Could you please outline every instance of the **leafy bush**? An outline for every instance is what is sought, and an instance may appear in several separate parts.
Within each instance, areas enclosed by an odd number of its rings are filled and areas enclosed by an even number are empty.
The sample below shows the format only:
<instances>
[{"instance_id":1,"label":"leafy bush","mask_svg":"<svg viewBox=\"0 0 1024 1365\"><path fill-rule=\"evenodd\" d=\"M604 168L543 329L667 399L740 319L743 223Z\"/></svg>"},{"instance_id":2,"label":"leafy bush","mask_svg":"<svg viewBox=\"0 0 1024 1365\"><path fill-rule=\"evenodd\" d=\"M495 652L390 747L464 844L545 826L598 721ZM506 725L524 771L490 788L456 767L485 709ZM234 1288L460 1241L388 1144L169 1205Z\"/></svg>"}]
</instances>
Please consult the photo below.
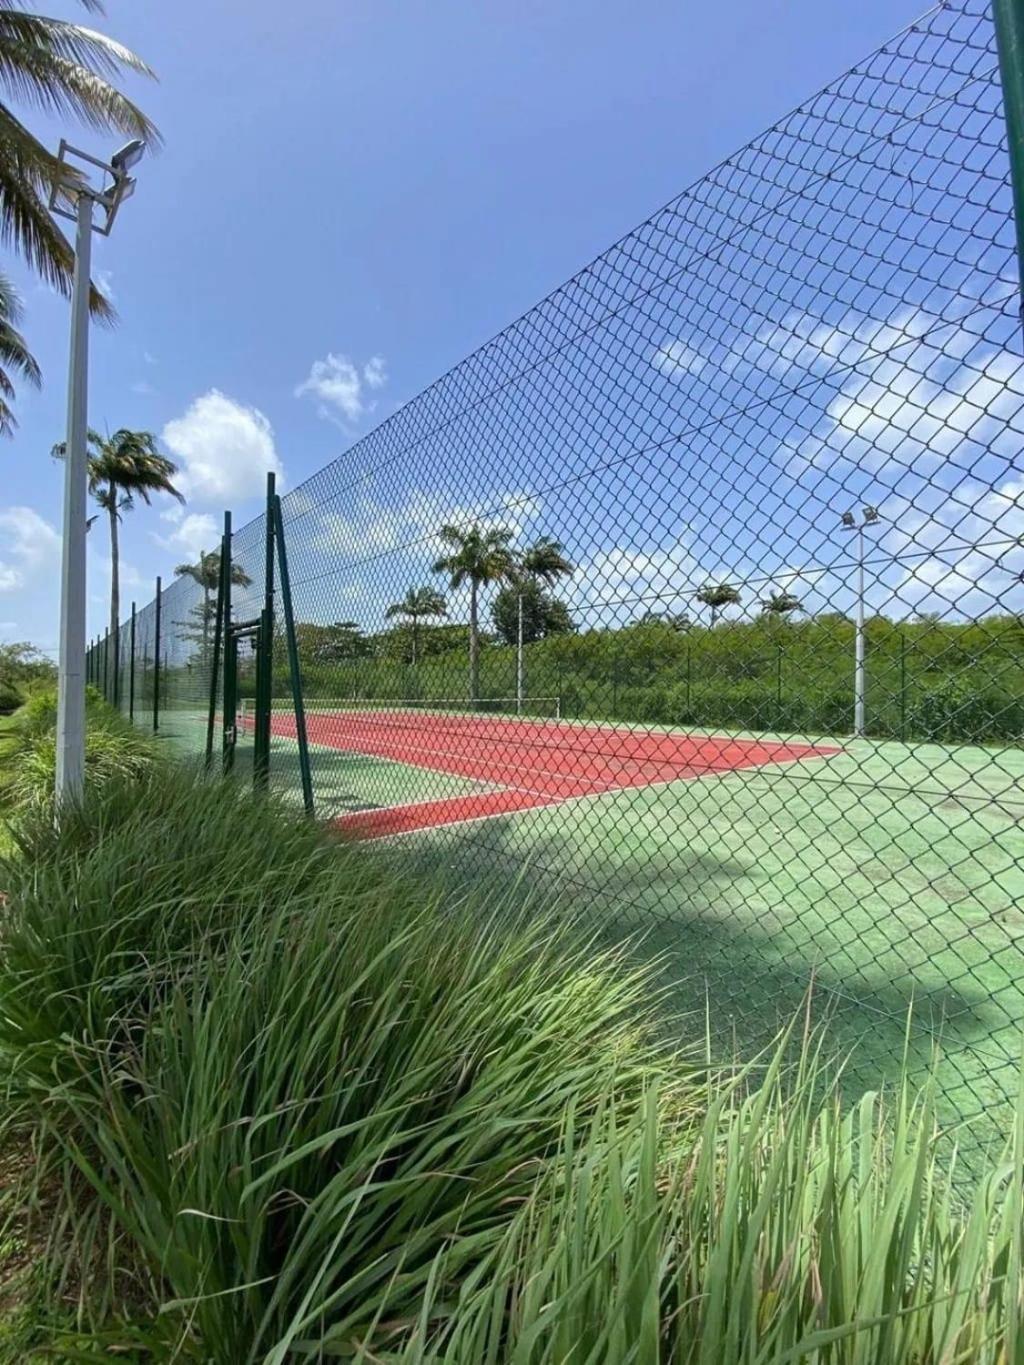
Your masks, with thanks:
<instances>
[{"instance_id":1,"label":"leafy bush","mask_svg":"<svg viewBox=\"0 0 1024 1365\"><path fill-rule=\"evenodd\" d=\"M32 695L18 713L0 757L0 805L7 806L16 817L32 810L51 811L53 803L56 763L56 691L47 689ZM86 688L85 782L90 799L105 785L117 778L140 777L159 760L159 748L152 739L125 721L105 703L94 688Z\"/></svg>"},{"instance_id":2,"label":"leafy bush","mask_svg":"<svg viewBox=\"0 0 1024 1365\"><path fill-rule=\"evenodd\" d=\"M668 1078L670 1059L653 1041L651 979L538 915L503 913L501 896L462 901L426 883L399 882L363 849L340 847L303 820L247 796L238 786L153 774L144 783L113 783L93 808L72 813L56 832L43 817L27 822L23 858L6 866L10 905L0 956L0 1053L7 1066L8 1129L30 1132L56 1172L84 1271L104 1225L113 1241L127 1237L128 1257L178 1303L181 1341L209 1360L273 1359L321 1335L352 1345L370 1330L382 1302L414 1319L441 1248L460 1246L469 1265L501 1234L511 1205L526 1195L540 1164L555 1150L567 1105L589 1115L608 1091L628 1113L652 1077ZM86 1275L89 1307L108 1304Z\"/></svg>"},{"instance_id":3,"label":"leafy bush","mask_svg":"<svg viewBox=\"0 0 1024 1365\"><path fill-rule=\"evenodd\" d=\"M964 1207L940 1164L929 1094L839 1105L820 1053L786 1071L784 1046L758 1066L716 1076L659 1045L651 976L540 913L486 889L471 896L395 875L374 851L336 843L310 822L230 784L155 768L138 781L116 780L55 826L41 811L25 819L21 853L2 864L8 900L0 930L0 1059L5 1075L4 1133L32 1142L54 1206L54 1255L79 1275L90 1356L139 1348L144 1358L247 1363L327 1359L470 1365L714 1361L1002 1365L1024 1350L1019 1308L1024 1191L1024 1090L1007 1152Z\"/></svg>"}]
</instances>

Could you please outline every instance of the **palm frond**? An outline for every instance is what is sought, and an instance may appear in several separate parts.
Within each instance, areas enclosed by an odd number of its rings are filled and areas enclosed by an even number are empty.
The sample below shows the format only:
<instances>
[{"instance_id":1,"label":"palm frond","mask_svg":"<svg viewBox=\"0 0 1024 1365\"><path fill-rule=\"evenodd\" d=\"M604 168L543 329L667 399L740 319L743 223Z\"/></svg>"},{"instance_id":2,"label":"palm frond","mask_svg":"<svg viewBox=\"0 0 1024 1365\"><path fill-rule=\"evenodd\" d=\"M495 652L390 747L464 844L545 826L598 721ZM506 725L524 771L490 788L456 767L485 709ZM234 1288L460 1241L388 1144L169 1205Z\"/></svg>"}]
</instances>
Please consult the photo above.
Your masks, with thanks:
<instances>
[{"instance_id":1,"label":"palm frond","mask_svg":"<svg viewBox=\"0 0 1024 1365\"><path fill-rule=\"evenodd\" d=\"M0 245L17 250L37 274L66 297L70 296L73 278L74 252L46 203L52 177L55 173L56 158L30 134L8 109L0 104ZM117 316L113 307L93 284L90 296L90 306L94 319L110 322Z\"/></svg>"},{"instance_id":2,"label":"palm frond","mask_svg":"<svg viewBox=\"0 0 1024 1365\"><path fill-rule=\"evenodd\" d=\"M88 126L103 130L118 130L154 141L160 137L155 128L137 106L100 74L74 60L28 43L8 41L3 35L4 16L0 15L0 82L14 98L57 117L75 117Z\"/></svg>"}]
</instances>

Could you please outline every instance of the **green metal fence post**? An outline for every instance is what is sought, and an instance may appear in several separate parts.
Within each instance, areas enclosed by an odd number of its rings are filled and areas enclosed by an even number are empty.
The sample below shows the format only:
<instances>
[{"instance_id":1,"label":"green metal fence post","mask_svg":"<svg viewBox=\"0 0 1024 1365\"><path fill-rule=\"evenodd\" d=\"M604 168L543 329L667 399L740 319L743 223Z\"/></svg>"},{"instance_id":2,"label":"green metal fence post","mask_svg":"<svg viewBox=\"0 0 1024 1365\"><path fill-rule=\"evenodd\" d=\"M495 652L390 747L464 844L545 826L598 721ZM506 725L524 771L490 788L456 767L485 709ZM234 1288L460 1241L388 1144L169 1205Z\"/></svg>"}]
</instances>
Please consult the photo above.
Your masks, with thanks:
<instances>
[{"instance_id":1,"label":"green metal fence post","mask_svg":"<svg viewBox=\"0 0 1024 1365\"><path fill-rule=\"evenodd\" d=\"M993 15L996 37L1006 125L1017 247L1020 288L1024 291L1024 0L993 0Z\"/></svg>"},{"instance_id":2,"label":"green metal fence post","mask_svg":"<svg viewBox=\"0 0 1024 1365\"><path fill-rule=\"evenodd\" d=\"M686 671L685 673L686 701L687 711L691 706L692 678L692 648L690 642L687 640L686 655Z\"/></svg>"},{"instance_id":3,"label":"green metal fence post","mask_svg":"<svg viewBox=\"0 0 1024 1365\"><path fill-rule=\"evenodd\" d=\"M136 604L133 600L131 607L129 649L129 720L134 721L135 683L136 630Z\"/></svg>"},{"instance_id":4,"label":"green metal fence post","mask_svg":"<svg viewBox=\"0 0 1024 1365\"><path fill-rule=\"evenodd\" d=\"M907 673L906 666L907 644L905 630L901 630L900 673L900 741L906 741L906 703Z\"/></svg>"},{"instance_id":5,"label":"green metal fence post","mask_svg":"<svg viewBox=\"0 0 1024 1365\"><path fill-rule=\"evenodd\" d=\"M105 701L110 702L110 635L109 626L104 630L103 649L103 683L102 692Z\"/></svg>"},{"instance_id":6,"label":"green metal fence post","mask_svg":"<svg viewBox=\"0 0 1024 1365\"><path fill-rule=\"evenodd\" d=\"M162 610L161 593L161 577L157 576L156 580L155 601L155 618L154 629L155 637L154 660L153 693L153 729L156 733L159 729L160 684L161 666L161 614Z\"/></svg>"},{"instance_id":7,"label":"green metal fence post","mask_svg":"<svg viewBox=\"0 0 1024 1365\"><path fill-rule=\"evenodd\" d=\"M781 711L783 692L783 649L781 643L777 647L777 704Z\"/></svg>"},{"instance_id":8,"label":"green metal fence post","mask_svg":"<svg viewBox=\"0 0 1024 1365\"><path fill-rule=\"evenodd\" d=\"M286 633L292 694L304 808L309 815L314 814L314 802L300 665L293 611L290 581L280 496L275 495L273 500L274 530L277 546L282 604Z\"/></svg>"},{"instance_id":9,"label":"green metal fence post","mask_svg":"<svg viewBox=\"0 0 1024 1365\"><path fill-rule=\"evenodd\" d=\"M268 471L265 536L264 603L258 640L256 727L254 754L254 785L265 789L269 776L271 726L274 607L274 527L273 502L276 495L276 479L273 471Z\"/></svg>"},{"instance_id":10,"label":"green metal fence post","mask_svg":"<svg viewBox=\"0 0 1024 1365\"><path fill-rule=\"evenodd\" d=\"M237 717L237 644L232 628L232 580L233 556L232 513L225 510L222 544L223 602L223 665L224 673L222 699L222 759L224 773L230 773L234 763Z\"/></svg>"},{"instance_id":11,"label":"green metal fence post","mask_svg":"<svg viewBox=\"0 0 1024 1365\"><path fill-rule=\"evenodd\" d=\"M217 702L218 681L223 633L223 620L225 600L225 578L230 578L231 564L231 514L225 511L220 553L214 627L213 648L210 673L210 689L206 736L205 761L207 768L212 763Z\"/></svg>"}]
</instances>

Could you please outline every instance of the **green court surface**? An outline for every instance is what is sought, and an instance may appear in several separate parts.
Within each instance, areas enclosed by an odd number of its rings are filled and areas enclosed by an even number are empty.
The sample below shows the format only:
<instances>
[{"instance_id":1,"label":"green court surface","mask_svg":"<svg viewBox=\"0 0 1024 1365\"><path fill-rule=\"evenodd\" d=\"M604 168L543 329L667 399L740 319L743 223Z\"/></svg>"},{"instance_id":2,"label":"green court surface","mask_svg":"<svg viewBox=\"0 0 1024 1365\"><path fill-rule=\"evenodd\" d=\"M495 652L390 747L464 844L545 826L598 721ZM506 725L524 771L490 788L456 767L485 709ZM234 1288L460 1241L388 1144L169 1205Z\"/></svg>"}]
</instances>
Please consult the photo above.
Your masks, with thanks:
<instances>
[{"instance_id":1,"label":"green court surface","mask_svg":"<svg viewBox=\"0 0 1024 1365\"><path fill-rule=\"evenodd\" d=\"M998 1137L1016 1081L1024 1020L1024 752L1015 747L913 745L841 740L841 751L805 762L774 764L615 791L520 812L411 832L372 844L379 854L465 879L521 872L523 890L539 891L614 933L634 935L639 953L660 955L676 1009L691 1017L677 1027L699 1037L707 1008L719 1052L749 1054L799 1011L812 984L815 1013L830 1014L832 1043L848 1058L849 1087L860 1092L896 1075L905 1046L922 1074L935 1060L940 1088L939 1116L951 1129L961 1124L965 1149ZM312 753L314 786L321 815L424 801L484 787L428 768L316 746ZM272 785L298 801L298 759L291 739L273 739Z\"/></svg>"}]
</instances>

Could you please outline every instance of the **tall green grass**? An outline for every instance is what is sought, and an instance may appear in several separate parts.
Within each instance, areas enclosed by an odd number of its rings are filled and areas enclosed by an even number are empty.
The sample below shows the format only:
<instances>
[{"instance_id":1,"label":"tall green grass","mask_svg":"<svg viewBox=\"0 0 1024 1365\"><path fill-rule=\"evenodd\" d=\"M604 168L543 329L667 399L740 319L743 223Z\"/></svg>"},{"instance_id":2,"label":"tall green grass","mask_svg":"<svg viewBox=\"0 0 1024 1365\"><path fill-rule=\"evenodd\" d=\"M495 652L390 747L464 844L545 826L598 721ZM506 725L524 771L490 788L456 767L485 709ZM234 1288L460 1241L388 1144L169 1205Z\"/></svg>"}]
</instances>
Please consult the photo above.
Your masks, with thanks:
<instances>
[{"instance_id":1,"label":"tall green grass","mask_svg":"<svg viewBox=\"0 0 1024 1365\"><path fill-rule=\"evenodd\" d=\"M4 743L0 751L0 805L16 819L29 812L51 812L53 807L56 763L56 691L50 688L37 692L16 712L4 733ZM91 688L87 689L85 753L85 788L90 801L109 782L140 777L160 759L156 741L128 723Z\"/></svg>"},{"instance_id":2,"label":"tall green grass","mask_svg":"<svg viewBox=\"0 0 1024 1365\"><path fill-rule=\"evenodd\" d=\"M306 1360L514 1365L713 1365L943 1365L1024 1362L1021 1307L1024 1206L1024 1096L1004 1155L965 1204L941 1161L929 1095L901 1090L842 1108L824 1040L807 1039L794 1067L789 1047L744 1068L719 1070L664 1046L652 976L506 889L483 898L396 876L377 853L334 843L311 824L233 786L155 770L141 780L114 783L55 828L42 814L25 822L20 853L1 868L9 898L0 936L0 1065L6 1089L2 1135L32 1144L51 1213L50 1280L61 1293L77 1289L81 1332L72 1358L98 1359L115 1347L144 1359L283 1363Z\"/></svg>"}]
</instances>

